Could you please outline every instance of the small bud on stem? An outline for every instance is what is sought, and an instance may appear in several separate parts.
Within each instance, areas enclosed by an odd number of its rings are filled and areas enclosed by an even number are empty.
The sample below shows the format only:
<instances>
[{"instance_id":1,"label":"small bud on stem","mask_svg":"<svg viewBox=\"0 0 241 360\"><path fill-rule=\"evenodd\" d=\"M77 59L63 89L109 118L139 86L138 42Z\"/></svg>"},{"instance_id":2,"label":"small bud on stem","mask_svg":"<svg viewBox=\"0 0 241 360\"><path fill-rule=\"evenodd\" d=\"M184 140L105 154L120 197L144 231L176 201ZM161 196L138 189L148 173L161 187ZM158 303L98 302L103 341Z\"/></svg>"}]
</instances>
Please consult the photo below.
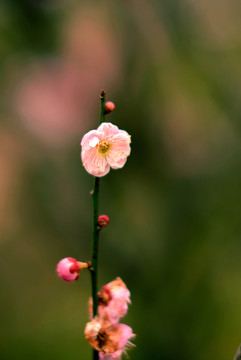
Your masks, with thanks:
<instances>
[{"instance_id":1,"label":"small bud on stem","mask_svg":"<svg viewBox=\"0 0 241 360\"><path fill-rule=\"evenodd\" d=\"M110 113L111 112L115 109L115 104L113 102L109 101L110 102L106 102L104 108L104 113L105 115Z\"/></svg>"},{"instance_id":2,"label":"small bud on stem","mask_svg":"<svg viewBox=\"0 0 241 360\"><path fill-rule=\"evenodd\" d=\"M108 225L110 221L108 216L106 215L100 215L98 218L98 224L100 228L102 228Z\"/></svg>"}]
</instances>

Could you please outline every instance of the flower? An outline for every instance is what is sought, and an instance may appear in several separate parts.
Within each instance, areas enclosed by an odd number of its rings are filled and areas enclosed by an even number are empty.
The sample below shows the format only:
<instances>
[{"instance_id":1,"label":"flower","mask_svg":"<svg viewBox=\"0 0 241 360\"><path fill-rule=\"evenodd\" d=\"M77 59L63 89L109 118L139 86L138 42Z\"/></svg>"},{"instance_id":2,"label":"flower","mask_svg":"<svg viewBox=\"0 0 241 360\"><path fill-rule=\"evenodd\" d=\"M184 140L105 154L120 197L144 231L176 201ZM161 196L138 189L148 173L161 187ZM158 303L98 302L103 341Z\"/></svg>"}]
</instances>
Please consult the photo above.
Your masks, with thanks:
<instances>
[{"instance_id":1,"label":"flower","mask_svg":"<svg viewBox=\"0 0 241 360\"><path fill-rule=\"evenodd\" d=\"M124 317L127 313L128 309L128 306L126 302L120 299L115 299L117 300L111 300L107 305L103 304L100 304L98 308L98 312L99 316L101 319L105 319L109 321L113 324L117 324L120 318Z\"/></svg>"},{"instance_id":2,"label":"flower","mask_svg":"<svg viewBox=\"0 0 241 360\"><path fill-rule=\"evenodd\" d=\"M82 150L81 155L83 165L87 171L94 176L101 177L105 175L110 171L110 167L114 169L122 168L125 165L127 158L130 154L131 149L130 148L130 136L127 132L123 130L119 130L118 127L110 123L102 123L97 130L92 130L85 134L81 141Z\"/></svg>"},{"instance_id":3,"label":"flower","mask_svg":"<svg viewBox=\"0 0 241 360\"><path fill-rule=\"evenodd\" d=\"M113 299L117 299L122 300L128 303L131 303L130 298L130 292L127 288L125 284L120 277L117 277L116 279L103 286L103 288L101 288L105 291L109 291L110 292Z\"/></svg>"},{"instance_id":4,"label":"flower","mask_svg":"<svg viewBox=\"0 0 241 360\"><path fill-rule=\"evenodd\" d=\"M85 331L85 335L86 339L95 350L99 351L99 356L101 360L120 360L123 352L124 354L128 346L133 345L129 340L135 336L130 327L124 324L119 324L119 319L127 313L128 307L128 303L130 303L130 293L125 284L120 278L118 278L103 286L101 290L98 294L98 315L93 319L92 305L93 306L92 297L89 301L89 309L91 320L86 324Z\"/></svg>"},{"instance_id":5,"label":"flower","mask_svg":"<svg viewBox=\"0 0 241 360\"><path fill-rule=\"evenodd\" d=\"M58 274L59 277L66 281L71 282L76 280L79 278L80 270L83 268L88 268L88 263L84 263L80 262L75 259L71 257L69 257L61 259L57 265L57 269L56 270Z\"/></svg>"},{"instance_id":6,"label":"flower","mask_svg":"<svg viewBox=\"0 0 241 360\"><path fill-rule=\"evenodd\" d=\"M103 321L96 317L94 319L86 324L85 331L85 335L86 339L90 344L93 348L101 353L108 355L116 356L120 356L122 352L126 349L128 345L132 345L129 340L135 336L132 331L130 327L124 324L118 324L114 325L107 321Z\"/></svg>"},{"instance_id":7,"label":"flower","mask_svg":"<svg viewBox=\"0 0 241 360\"><path fill-rule=\"evenodd\" d=\"M130 292L127 288L124 282L118 277L117 279L103 286L101 292L98 293L99 300L98 313L100 318L109 320L112 324L116 324L120 318L124 317L127 313L128 309L128 304L131 304L130 297Z\"/></svg>"},{"instance_id":8,"label":"flower","mask_svg":"<svg viewBox=\"0 0 241 360\"><path fill-rule=\"evenodd\" d=\"M108 321L113 325L118 323L120 318L124 317L127 313L128 309L128 304L131 304L130 297L130 293L125 284L119 277L117 279L103 286L101 290L98 294L98 315L99 319ZM90 319L94 318L93 317L92 306L93 306L92 297L89 300L89 309Z\"/></svg>"}]
</instances>

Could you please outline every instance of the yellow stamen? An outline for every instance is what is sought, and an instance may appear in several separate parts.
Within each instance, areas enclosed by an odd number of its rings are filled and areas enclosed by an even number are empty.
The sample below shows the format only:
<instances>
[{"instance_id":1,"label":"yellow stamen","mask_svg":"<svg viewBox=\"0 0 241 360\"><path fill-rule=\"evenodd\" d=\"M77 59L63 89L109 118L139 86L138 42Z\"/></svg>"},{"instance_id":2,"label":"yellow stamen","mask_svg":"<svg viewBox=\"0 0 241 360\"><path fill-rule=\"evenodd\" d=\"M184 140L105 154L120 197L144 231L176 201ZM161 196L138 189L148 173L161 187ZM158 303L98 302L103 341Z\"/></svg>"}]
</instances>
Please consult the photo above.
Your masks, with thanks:
<instances>
[{"instance_id":1,"label":"yellow stamen","mask_svg":"<svg viewBox=\"0 0 241 360\"><path fill-rule=\"evenodd\" d=\"M104 141L100 141L98 145L98 149L101 154L104 154L109 150L110 146L110 145L107 141L103 140Z\"/></svg>"}]
</instances>

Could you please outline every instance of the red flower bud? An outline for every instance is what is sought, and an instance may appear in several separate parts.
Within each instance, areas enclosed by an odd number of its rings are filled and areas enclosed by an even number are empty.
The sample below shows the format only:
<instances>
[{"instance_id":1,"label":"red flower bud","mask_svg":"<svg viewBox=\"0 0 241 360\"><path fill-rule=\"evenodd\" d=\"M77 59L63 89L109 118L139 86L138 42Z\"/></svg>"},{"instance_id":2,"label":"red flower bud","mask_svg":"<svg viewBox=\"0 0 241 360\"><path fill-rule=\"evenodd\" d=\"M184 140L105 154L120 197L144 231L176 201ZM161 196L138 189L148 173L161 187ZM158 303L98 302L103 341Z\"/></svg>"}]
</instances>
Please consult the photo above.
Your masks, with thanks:
<instances>
[{"instance_id":1,"label":"red flower bud","mask_svg":"<svg viewBox=\"0 0 241 360\"><path fill-rule=\"evenodd\" d=\"M115 104L112 102L110 101L105 103L104 112L105 115L111 112L115 109Z\"/></svg>"},{"instance_id":2,"label":"red flower bud","mask_svg":"<svg viewBox=\"0 0 241 360\"><path fill-rule=\"evenodd\" d=\"M58 262L57 267L57 272L59 277L66 281L71 282L77 280L79 277L80 271L89 267L89 263L86 263L80 262L75 259L71 257L67 257Z\"/></svg>"},{"instance_id":3,"label":"red flower bud","mask_svg":"<svg viewBox=\"0 0 241 360\"><path fill-rule=\"evenodd\" d=\"M100 215L98 218L98 224L100 228L101 228L108 225L110 220L109 221L109 217L106 215Z\"/></svg>"}]
</instances>

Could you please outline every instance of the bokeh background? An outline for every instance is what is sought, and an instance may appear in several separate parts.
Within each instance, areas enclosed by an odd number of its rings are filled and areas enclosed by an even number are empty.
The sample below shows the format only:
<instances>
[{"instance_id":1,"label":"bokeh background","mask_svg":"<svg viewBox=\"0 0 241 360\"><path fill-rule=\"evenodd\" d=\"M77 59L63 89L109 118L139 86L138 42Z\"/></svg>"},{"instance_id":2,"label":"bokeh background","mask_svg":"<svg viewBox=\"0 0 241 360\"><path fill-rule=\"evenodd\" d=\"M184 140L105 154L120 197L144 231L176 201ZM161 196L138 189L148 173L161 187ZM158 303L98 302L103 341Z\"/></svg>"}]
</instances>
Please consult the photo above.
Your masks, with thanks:
<instances>
[{"instance_id":1,"label":"bokeh background","mask_svg":"<svg viewBox=\"0 0 241 360\"><path fill-rule=\"evenodd\" d=\"M0 228L0 273L1 293L0 352L2 360L40 360L91 359L92 352L82 333L88 320L87 301L91 291L89 274L84 272L77 283L65 283L56 277L55 265L62 257L71 256L83 261L90 259L91 221L91 196L93 179L82 167L79 156L82 135L98 125L100 89L105 88L108 100L115 101L116 109L107 119L132 134L132 153L124 169L112 172L101 181L101 212L110 215L111 223L101 234L100 269L99 286L120 276L132 292L132 305L124 321L132 326L137 336L135 340L136 348L128 353L131 360L143 359L180 360L232 359L241 338L241 141L241 1L235 0L1 0L0 5Z\"/></svg>"}]
</instances>

